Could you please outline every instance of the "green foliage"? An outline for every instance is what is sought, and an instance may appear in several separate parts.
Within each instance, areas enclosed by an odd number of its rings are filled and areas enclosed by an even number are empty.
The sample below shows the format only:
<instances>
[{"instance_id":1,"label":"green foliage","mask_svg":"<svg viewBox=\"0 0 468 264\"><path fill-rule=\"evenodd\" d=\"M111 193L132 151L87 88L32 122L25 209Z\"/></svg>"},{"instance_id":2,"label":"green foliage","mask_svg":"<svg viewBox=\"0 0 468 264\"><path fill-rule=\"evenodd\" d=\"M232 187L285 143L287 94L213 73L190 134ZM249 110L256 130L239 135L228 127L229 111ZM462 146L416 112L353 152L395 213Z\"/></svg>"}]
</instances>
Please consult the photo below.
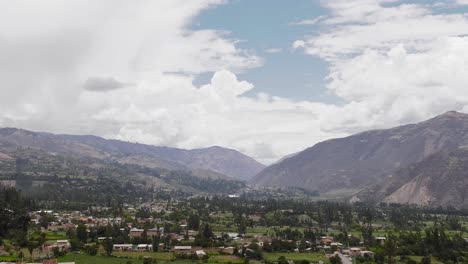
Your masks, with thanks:
<instances>
[{"instance_id":1,"label":"green foliage","mask_svg":"<svg viewBox=\"0 0 468 264\"><path fill-rule=\"evenodd\" d=\"M144 257L143 262L143 264L152 264L156 262L154 261L153 260L153 259L149 257Z\"/></svg>"},{"instance_id":2,"label":"green foliage","mask_svg":"<svg viewBox=\"0 0 468 264\"><path fill-rule=\"evenodd\" d=\"M342 264L342 262L341 258L337 255L333 256L329 258L331 264Z\"/></svg>"},{"instance_id":3,"label":"green foliage","mask_svg":"<svg viewBox=\"0 0 468 264\"><path fill-rule=\"evenodd\" d=\"M289 264L288 259L287 261L286 257L282 256L280 256L277 261L278 264Z\"/></svg>"},{"instance_id":4,"label":"green foliage","mask_svg":"<svg viewBox=\"0 0 468 264\"><path fill-rule=\"evenodd\" d=\"M103 243L103 246L107 256L111 256L113 251L113 245L114 245L112 241L112 239L110 239L106 238Z\"/></svg>"},{"instance_id":5,"label":"green foliage","mask_svg":"<svg viewBox=\"0 0 468 264\"><path fill-rule=\"evenodd\" d=\"M96 256L98 252L98 246L95 244L91 245L86 245L84 248L86 253L91 256Z\"/></svg>"},{"instance_id":6,"label":"green foliage","mask_svg":"<svg viewBox=\"0 0 468 264\"><path fill-rule=\"evenodd\" d=\"M198 214L191 213L188 218L187 222L187 226L189 229L198 231L200 224L200 218Z\"/></svg>"},{"instance_id":7,"label":"green foliage","mask_svg":"<svg viewBox=\"0 0 468 264\"><path fill-rule=\"evenodd\" d=\"M13 239L18 245L25 246L26 242L26 232L28 227L29 221L28 210L33 209L33 206L31 201L22 197L20 192L12 188L6 188L0 185L0 239L3 238Z\"/></svg>"},{"instance_id":8,"label":"green foliage","mask_svg":"<svg viewBox=\"0 0 468 264\"><path fill-rule=\"evenodd\" d=\"M431 258L430 256L426 256L421 259L421 264L431 264Z\"/></svg>"},{"instance_id":9,"label":"green foliage","mask_svg":"<svg viewBox=\"0 0 468 264\"><path fill-rule=\"evenodd\" d=\"M76 229L76 236L78 240L84 243L88 243L87 242L88 235L86 226L82 223L79 223Z\"/></svg>"}]
</instances>

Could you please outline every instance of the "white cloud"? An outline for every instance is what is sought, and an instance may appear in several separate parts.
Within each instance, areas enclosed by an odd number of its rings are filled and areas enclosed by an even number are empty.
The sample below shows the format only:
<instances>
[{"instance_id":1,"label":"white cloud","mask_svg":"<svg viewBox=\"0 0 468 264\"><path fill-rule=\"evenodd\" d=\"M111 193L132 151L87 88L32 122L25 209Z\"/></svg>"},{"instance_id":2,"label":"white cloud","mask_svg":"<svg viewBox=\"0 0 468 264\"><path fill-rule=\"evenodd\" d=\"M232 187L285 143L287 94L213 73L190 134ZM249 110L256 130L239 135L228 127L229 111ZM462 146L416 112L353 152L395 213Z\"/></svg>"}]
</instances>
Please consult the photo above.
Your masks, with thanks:
<instances>
[{"instance_id":1,"label":"white cloud","mask_svg":"<svg viewBox=\"0 0 468 264\"><path fill-rule=\"evenodd\" d=\"M397 1L364 0L354 1L336 0L338 1L323 1L323 5L330 10L332 15L321 22L324 26L318 35L306 37L293 43L293 48L303 48L306 53L323 59L329 63L329 74L327 87L345 102L339 109L331 113L329 122L322 124L323 130L350 133L375 128L380 128L420 121L448 110L468 110L468 95L466 87L468 83L468 76L463 73L468 63L468 20L466 14L454 14L434 12L429 5L407 4Z\"/></svg>"},{"instance_id":2,"label":"white cloud","mask_svg":"<svg viewBox=\"0 0 468 264\"><path fill-rule=\"evenodd\" d=\"M0 126L11 126L51 132L92 134L152 144L191 148L219 145L238 149L265 162L270 162L282 155L304 147L304 141L314 142L324 137L310 116L317 116L321 105L308 102L295 102L262 94L255 98L243 97L243 93L252 89L253 85L244 81L238 81L235 73L260 66L263 61L251 51L239 49L227 33L213 30L189 30L190 22L200 11L223 1L137 1L66 1L11 1L0 1ZM198 87L193 85L194 78L201 73L214 73L211 83Z\"/></svg>"},{"instance_id":3,"label":"white cloud","mask_svg":"<svg viewBox=\"0 0 468 264\"><path fill-rule=\"evenodd\" d=\"M272 54L281 52L283 50L280 48L268 48L270 49L266 49L265 52L270 53Z\"/></svg>"},{"instance_id":4,"label":"white cloud","mask_svg":"<svg viewBox=\"0 0 468 264\"><path fill-rule=\"evenodd\" d=\"M294 101L261 93L254 98L243 95L254 88L252 83L237 80L236 73L262 65L262 60L251 51L240 49L227 33L214 30L189 30L194 17L203 10L224 1L195 0L191 1L62 1L0 1L0 125L63 133L84 133L160 145L191 148L219 145L237 149L267 163L287 154L296 152L322 140L372 128L386 127L421 120L449 109L468 110L466 87L468 76L464 71L468 65L468 39L462 35L468 34L468 23L464 14L435 14L426 6L396 2L363 0L351 4L347 1L322 1L332 14L319 22L324 28L320 34L295 41L293 46L330 63L328 88L344 100L344 104L338 105L307 101ZM201 73L214 73L207 85L195 86L192 81Z\"/></svg>"},{"instance_id":5,"label":"white cloud","mask_svg":"<svg viewBox=\"0 0 468 264\"><path fill-rule=\"evenodd\" d=\"M295 25L299 26L306 25L314 25L318 23L326 18L326 16L319 16L312 19L307 19L296 22L293 22L289 24L291 25Z\"/></svg>"}]
</instances>

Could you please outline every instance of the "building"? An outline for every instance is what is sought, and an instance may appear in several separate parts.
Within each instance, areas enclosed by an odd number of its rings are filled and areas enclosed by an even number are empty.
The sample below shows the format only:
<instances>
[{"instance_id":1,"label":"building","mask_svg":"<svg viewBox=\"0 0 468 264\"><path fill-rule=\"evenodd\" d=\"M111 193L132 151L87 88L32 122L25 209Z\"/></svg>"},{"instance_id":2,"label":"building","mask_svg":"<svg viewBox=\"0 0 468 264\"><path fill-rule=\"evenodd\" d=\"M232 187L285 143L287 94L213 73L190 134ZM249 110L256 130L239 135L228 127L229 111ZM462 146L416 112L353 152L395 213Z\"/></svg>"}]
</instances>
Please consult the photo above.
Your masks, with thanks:
<instances>
[{"instance_id":1,"label":"building","mask_svg":"<svg viewBox=\"0 0 468 264\"><path fill-rule=\"evenodd\" d=\"M360 256L361 254L361 250L360 248L352 247L354 248L350 248L349 251L349 255L352 256Z\"/></svg>"},{"instance_id":2,"label":"building","mask_svg":"<svg viewBox=\"0 0 468 264\"><path fill-rule=\"evenodd\" d=\"M361 251L361 256L366 256L366 255L370 257L373 257L374 256L374 252L366 250L362 250L364 251Z\"/></svg>"},{"instance_id":3,"label":"building","mask_svg":"<svg viewBox=\"0 0 468 264\"><path fill-rule=\"evenodd\" d=\"M174 253L181 254L191 254L192 252L192 247L190 246L174 246Z\"/></svg>"},{"instance_id":4,"label":"building","mask_svg":"<svg viewBox=\"0 0 468 264\"><path fill-rule=\"evenodd\" d=\"M134 246L131 244L114 244L113 248L114 250L123 251L132 251L134 250Z\"/></svg>"},{"instance_id":5,"label":"building","mask_svg":"<svg viewBox=\"0 0 468 264\"><path fill-rule=\"evenodd\" d=\"M152 244L138 244L137 246L137 250L140 251L152 251L153 247Z\"/></svg>"},{"instance_id":6,"label":"building","mask_svg":"<svg viewBox=\"0 0 468 264\"><path fill-rule=\"evenodd\" d=\"M221 253L225 254L229 254L230 255L234 254L235 250L234 247L221 247L220 249Z\"/></svg>"},{"instance_id":7,"label":"building","mask_svg":"<svg viewBox=\"0 0 468 264\"><path fill-rule=\"evenodd\" d=\"M141 237L144 232L144 229L142 229L132 228L129 233L129 236L132 237Z\"/></svg>"},{"instance_id":8,"label":"building","mask_svg":"<svg viewBox=\"0 0 468 264\"><path fill-rule=\"evenodd\" d=\"M333 237L331 237L323 236L325 237L321 237L321 243L324 244L329 244L333 242Z\"/></svg>"},{"instance_id":9,"label":"building","mask_svg":"<svg viewBox=\"0 0 468 264\"><path fill-rule=\"evenodd\" d=\"M151 228L153 229L148 229L147 232L147 236L150 237L154 236L158 236L160 233L159 229L155 228Z\"/></svg>"},{"instance_id":10,"label":"building","mask_svg":"<svg viewBox=\"0 0 468 264\"><path fill-rule=\"evenodd\" d=\"M377 237L374 239L382 245L385 243L386 239L386 237Z\"/></svg>"}]
</instances>

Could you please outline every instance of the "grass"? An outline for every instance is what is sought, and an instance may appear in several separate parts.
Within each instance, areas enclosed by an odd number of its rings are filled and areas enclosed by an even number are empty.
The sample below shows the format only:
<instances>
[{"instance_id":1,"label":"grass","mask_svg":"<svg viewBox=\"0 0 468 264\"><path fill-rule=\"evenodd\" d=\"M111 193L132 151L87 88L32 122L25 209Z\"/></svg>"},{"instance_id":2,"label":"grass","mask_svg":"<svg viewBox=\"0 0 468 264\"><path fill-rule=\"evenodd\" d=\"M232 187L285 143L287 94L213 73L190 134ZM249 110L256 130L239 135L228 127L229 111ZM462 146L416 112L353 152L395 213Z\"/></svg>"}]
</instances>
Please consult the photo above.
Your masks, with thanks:
<instances>
[{"instance_id":1,"label":"grass","mask_svg":"<svg viewBox=\"0 0 468 264\"><path fill-rule=\"evenodd\" d=\"M424 257L420 256L409 256L409 258L414 260L419 263L420 263L422 258ZM434 257L431 257L431 263L434 264L442 264L444 263Z\"/></svg>"},{"instance_id":2,"label":"grass","mask_svg":"<svg viewBox=\"0 0 468 264\"><path fill-rule=\"evenodd\" d=\"M285 259L297 261L298 260L307 260L312 262L316 262L323 261L324 264L330 263L328 259L324 254L320 253L264 253L264 257L266 260L273 261L277 261L279 257L283 256L287 258Z\"/></svg>"},{"instance_id":3,"label":"grass","mask_svg":"<svg viewBox=\"0 0 468 264\"><path fill-rule=\"evenodd\" d=\"M67 254L66 256L58 258L59 261L64 262L74 262L77 264L127 264L128 260L130 259L117 258L101 256L91 256L84 254ZM144 260L133 259L131 260L132 264L142 264Z\"/></svg>"},{"instance_id":4,"label":"grass","mask_svg":"<svg viewBox=\"0 0 468 264\"><path fill-rule=\"evenodd\" d=\"M47 231L45 232L46 236L46 240L51 241L53 240L55 243L55 239L56 240L68 239L66 235L66 232L58 231Z\"/></svg>"},{"instance_id":5,"label":"grass","mask_svg":"<svg viewBox=\"0 0 468 264\"><path fill-rule=\"evenodd\" d=\"M226 263L239 264L244 263L244 260L241 258L237 256L231 255L212 255L214 256L210 256L209 263Z\"/></svg>"},{"instance_id":6,"label":"grass","mask_svg":"<svg viewBox=\"0 0 468 264\"><path fill-rule=\"evenodd\" d=\"M200 263L203 261L178 260L174 260L171 253L145 252L134 252L137 253L143 253L141 254L133 254L128 255L128 258L123 258L124 254L120 254L121 257L91 256L84 254L80 254L70 253L63 257L58 258L59 261L64 262L74 262L77 264L126 264L131 262L133 264L142 264L143 260L137 258L140 256L149 256L154 258L152 259L156 259L158 264L170 264L168 263L179 264ZM244 263L242 259L236 256L224 255L215 255L210 257L207 263L224 263L239 264ZM129 252L121 252L124 253L131 253ZM170 258L168 257L170 254Z\"/></svg>"},{"instance_id":7,"label":"grass","mask_svg":"<svg viewBox=\"0 0 468 264\"><path fill-rule=\"evenodd\" d=\"M174 257L172 253L164 252L140 252L136 251L132 252L120 252L114 251L113 254L115 256L122 257L137 258L146 256L159 260L169 261L174 259Z\"/></svg>"}]
</instances>

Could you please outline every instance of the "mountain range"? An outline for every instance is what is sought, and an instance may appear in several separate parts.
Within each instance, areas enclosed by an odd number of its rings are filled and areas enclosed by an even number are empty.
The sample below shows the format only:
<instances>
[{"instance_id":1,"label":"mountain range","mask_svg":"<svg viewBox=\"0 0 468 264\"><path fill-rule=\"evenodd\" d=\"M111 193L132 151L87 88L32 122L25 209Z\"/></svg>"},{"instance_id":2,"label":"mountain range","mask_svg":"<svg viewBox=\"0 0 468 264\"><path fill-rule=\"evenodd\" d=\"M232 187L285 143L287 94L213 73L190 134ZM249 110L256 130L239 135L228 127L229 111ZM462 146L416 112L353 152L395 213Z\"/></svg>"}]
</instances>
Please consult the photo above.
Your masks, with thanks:
<instances>
[{"instance_id":1,"label":"mountain range","mask_svg":"<svg viewBox=\"0 0 468 264\"><path fill-rule=\"evenodd\" d=\"M343 138L329 140L317 144L266 168L252 179L251 183L257 185L289 186L300 187L324 193L343 192L353 193L351 201L364 201L398 203L412 203L422 205L449 205L459 207L467 207L464 191L468 185L468 173L466 169L468 160L468 115L457 112L451 111L421 123L406 125L389 129L369 131Z\"/></svg>"},{"instance_id":2,"label":"mountain range","mask_svg":"<svg viewBox=\"0 0 468 264\"><path fill-rule=\"evenodd\" d=\"M67 179L67 175L87 179L83 186L91 186L103 176L119 180L123 185L129 180L143 186L167 187L173 190L182 189L187 191L215 192L221 190L233 190L241 186L236 181L246 181L255 186L293 187L355 202L386 203L408 203L421 205L448 206L468 209L468 200L465 191L468 186L468 114L451 111L422 122L386 129L363 132L352 136L324 141L302 151L288 156L267 167L238 151L217 146L191 150L163 147L106 139L95 136L65 135L37 132L13 128L0 128L0 172L8 179L12 179L15 172L22 172L21 168L39 184L44 179Z\"/></svg>"},{"instance_id":3,"label":"mountain range","mask_svg":"<svg viewBox=\"0 0 468 264\"><path fill-rule=\"evenodd\" d=\"M116 140L110 140L94 136L61 135L31 131L13 128L1 128L0 133L0 157L6 157L14 150L19 147L37 149L53 155L70 156L78 158L90 158L127 164L136 165L152 168L160 168L170 170L192 170L196 173L214 175L240 180L248 180L264 168L262 164L247 156L235 150L215 146L207 148L189 150L132 143Z\"/></svg>"}]
</instances>

